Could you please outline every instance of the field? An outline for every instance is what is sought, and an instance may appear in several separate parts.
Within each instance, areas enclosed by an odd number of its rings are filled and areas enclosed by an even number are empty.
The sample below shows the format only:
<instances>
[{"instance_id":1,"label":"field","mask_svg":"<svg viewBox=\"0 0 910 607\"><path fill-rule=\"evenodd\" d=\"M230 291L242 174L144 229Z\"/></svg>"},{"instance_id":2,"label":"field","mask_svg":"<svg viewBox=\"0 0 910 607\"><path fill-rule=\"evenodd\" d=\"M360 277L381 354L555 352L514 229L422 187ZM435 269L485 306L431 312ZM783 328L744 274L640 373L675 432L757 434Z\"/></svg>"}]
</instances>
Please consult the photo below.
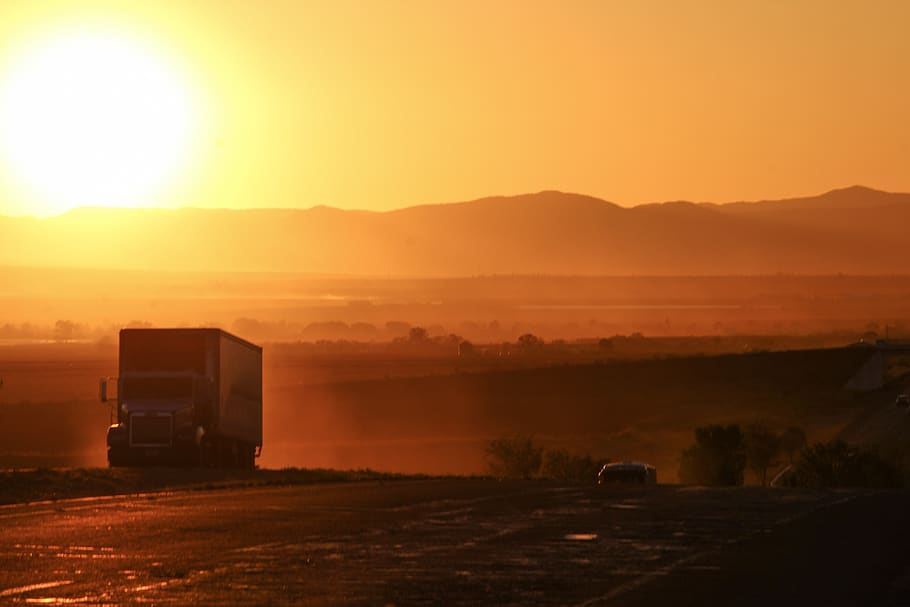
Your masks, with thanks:
<instances>
[{"instance_id":1,"label":"field","mask_svg":"<svg viewBox=\"0 0 910 607\"><path fill-rule=\"evenodd\" d=\"M864 396L844 391L843 386L869 355L867 350L852 348L602 361L522 358L498 360L358 354L314 355L290 346L266 348L264 379L265 419L262 467L361 468L405 473L476 474L487 471L484 448L492 438L524 434L547 448L559 447L600 458L645 460L657 465L662 481L675 481L680 450L691 443L693 428L706 423L750 423L759 420L774 427L803 426L814 441L830 438L869 407L888 399L882 392ZM0 348L3 387L0 391L0 467L105 466L104 432L109 421L109 408L97 401L97 378L116 375L116 353L112 347L80 344L50 344Z\"/></svg>"},{"instance_id":2,"label":"field","mask_svg":"<svg viewBox=\"0 0 910 607\"><path fill-rule=\"evenodd\" d=\"M477 343L513 342L524 333L533 333L549 341L604 338L641 334L651 337L710 336L777 336L768 347L776 349L849 343L863 336L910 337L910 317L906 304L910 288L909 276L800 276L783 274L759 276L479 276L460 278L339 277L275 272L182 272L102 270L0 266L0 343L29 339L82 340L91 343L116 343L116 329L131 324L161 326L219 326L257 342L316 342L322 340L375 343L406 337L410 326L426 327L434 338L454 334Z\"/></svg>"}]
</instances>

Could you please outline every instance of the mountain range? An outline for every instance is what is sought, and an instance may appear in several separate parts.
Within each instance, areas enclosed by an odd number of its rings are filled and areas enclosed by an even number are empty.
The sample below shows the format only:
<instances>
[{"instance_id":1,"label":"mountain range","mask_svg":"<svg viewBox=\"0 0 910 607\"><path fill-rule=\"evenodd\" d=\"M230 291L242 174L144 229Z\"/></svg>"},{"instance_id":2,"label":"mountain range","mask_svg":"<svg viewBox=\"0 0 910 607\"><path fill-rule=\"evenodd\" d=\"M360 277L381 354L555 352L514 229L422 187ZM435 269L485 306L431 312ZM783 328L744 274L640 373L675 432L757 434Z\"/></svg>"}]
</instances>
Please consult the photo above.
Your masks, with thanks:
<instances>
[{"instance_id":1,"label":"mountain range","mask_svg":"<svg viewBox=\"0 0 910 607\"><path fill-rule=\"evenodd\" d=\"M496 196L466 202L418 206L384 212L344 210L321 206L305 209L150 209L80 208L52 218L0 217L0 265L215 271L277 271L338 275L439 277L502 274L593 275L698 275L789 274L874 274L907 273L908 263L901 257L910 221L910 195L854 186L811 197L721 204L678 201L625 207L590 196L553 191L513 196Z\"/></svg>"}]
</instances>

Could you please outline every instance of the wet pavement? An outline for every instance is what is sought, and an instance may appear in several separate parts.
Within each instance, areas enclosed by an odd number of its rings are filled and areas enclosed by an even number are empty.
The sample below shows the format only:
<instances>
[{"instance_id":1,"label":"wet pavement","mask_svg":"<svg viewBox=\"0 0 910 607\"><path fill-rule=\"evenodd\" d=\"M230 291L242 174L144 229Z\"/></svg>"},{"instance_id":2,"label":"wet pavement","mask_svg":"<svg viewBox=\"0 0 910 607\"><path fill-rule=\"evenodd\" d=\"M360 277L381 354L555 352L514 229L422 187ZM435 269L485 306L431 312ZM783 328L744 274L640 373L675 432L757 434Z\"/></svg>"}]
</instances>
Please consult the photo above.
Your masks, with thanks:
<instances>
[{"instance_id":1,"label":"wet pavement","mask_svg":"<svg viewBox=\"0 0 910 607\"><path fill-rule=\"evenodd\" d=\"M726 555L740 553L762 538L790 538L792 526L805 530L817 518L868 498L866 493L744 489L703 489L668 486L616 489L562 486L534 481L436 480L380 482L159 493L128 497L92 498L0 507L0 604L307 605L556 605L659 604L661 586L676 595L690 579L707 588L726 573ZM774 575L776 564L768 561L765 577Z\"/></svg>"}]
</instances>

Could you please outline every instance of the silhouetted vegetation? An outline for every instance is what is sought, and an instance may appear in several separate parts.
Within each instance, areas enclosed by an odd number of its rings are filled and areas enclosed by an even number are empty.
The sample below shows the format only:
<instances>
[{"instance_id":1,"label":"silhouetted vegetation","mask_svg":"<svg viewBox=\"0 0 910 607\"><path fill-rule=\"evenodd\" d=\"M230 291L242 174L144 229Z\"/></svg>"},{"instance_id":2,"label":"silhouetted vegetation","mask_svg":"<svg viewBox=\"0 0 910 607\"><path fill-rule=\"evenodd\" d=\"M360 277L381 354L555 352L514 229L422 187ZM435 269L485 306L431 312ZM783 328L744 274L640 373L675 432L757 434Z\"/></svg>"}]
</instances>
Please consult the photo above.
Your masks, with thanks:
<instances>
[{"instance_id":1,"label":"silhouetted vegetation","mask_svg":"<svg viewBox=\"0 0 910 607\"><path fill-rule=\"evenodd\" d=\"M537 336L529 333L520 336L517 341L519 348L526 351L540 350L544 345L544 341Z\"/></svg>"},{"instance_id":2,"label":"silhouetted vegetation","mask_svg":"<svg viewBox=\"0 0 910 607\"><path fill-rule=\"evenodd\" d=\"M408 341L412 343L423 343L429 340L429 335L427 329L422 327L411 327L408 332Z\"/></svg>"},{"instance_id":3,"label":"silhouetted vegetation","mask_svg":"<svg viewBox=\"0 0 910 607\"><path fill-rule=\"evenodd\" d=\"M696 430L696 444L683 452L680 468L680 480L685 483L708 485L743 485L743 468L748 468L762 486L768 485L768 472L781 465L778 457L786 454L792 464L793 453L805 446L805 431L793 425L781 433L762 423L752 423L743 430L737 425L725 426L704 426Z\"/></svg>"},{"instance_id":4,"label":"silhouetted vegetation","mask_svg":"<svg viewBox=\"0 0 910 607\"><path fill-rule=\"evenodd\" d=\"M486 451L488 458L490 470L493 475L502 478L521 478L528 479L537 475L541 467L543 448L534 446L531 438L520 436L495 438L487 446Z\"/></svg>"},{"instance_id":5,"label":"silhouetted vegetation","mask_svg":"<svg viewBox=\"0 0 910 607\"><path fill-rule=\"evenodd\" d=\"M598 471L605 462L593 459L589 454L579 455L571 453L564 449L553 449L544 451L540 475L545 478L566 482L590 483L595 479Z\"/></svg>"},{"instance_id":6,"label":"silhouetted vegetation","mask_svg":"<svg viewBox=\"0 0 910 607\"><path fill-rule=\"evenodd\" d=\"M787 456L788 463L792 464L796 456L807 444L807 440L805 432L801 427L791 426L782 433L779 438L780 452Z\"/></svg>"},{"instance_id":7,"label":"silhouetted vegetation","mask_svg":"<svg viewBox=\"0 0 910 607\"><path fill-rule=\"evenodd\" d=\"M896 465L880 456L877 452L848 444L840 440L826 442L819 442L803 449L785 483L791 486L815 488L844 487L897 487L901 485L901 474Z\"/></svg>"},{"instance_id":8,"label":"silhouetted vegetation","mask_svg":"<svg viewBox=\"0 0 910 607\"><path fill-rule=\"evenodd\" d=\"M739 425L722 426L718 425L708 425L695 429L695 445L683 451L679 472L682 483L715 486L743 485L746 458L745 437Z\"/></svg>"},{"instance_id":9,"label":"silhouetted vegetation","mask_svg":"<svg viewBox=\"0 0 910 607\"><path fill-rule=\"evenodd\" d=\"M744 438L747 466L759 480L762 486L767 485L767 473L769 468L775 464L775 459L779 454L781 446L781 437L770 428L762 424L755 423L747 427Z\"/></svg>"},{"instance_id":10,"label":"silhouetted vegetation","mask_svg":"<svg viewBox=\"0 0 910 607\"><path fill-rule=\"evenodd\" d=\"M486 450L490 472L495 476L501 478L542 478L571 483L593 483L600 468L607 460L596 460L588 454L579 455L562 448L546 449L534 445L532 439L524 436L499 437L488 443Z\"/></svg>"}]
</instances>

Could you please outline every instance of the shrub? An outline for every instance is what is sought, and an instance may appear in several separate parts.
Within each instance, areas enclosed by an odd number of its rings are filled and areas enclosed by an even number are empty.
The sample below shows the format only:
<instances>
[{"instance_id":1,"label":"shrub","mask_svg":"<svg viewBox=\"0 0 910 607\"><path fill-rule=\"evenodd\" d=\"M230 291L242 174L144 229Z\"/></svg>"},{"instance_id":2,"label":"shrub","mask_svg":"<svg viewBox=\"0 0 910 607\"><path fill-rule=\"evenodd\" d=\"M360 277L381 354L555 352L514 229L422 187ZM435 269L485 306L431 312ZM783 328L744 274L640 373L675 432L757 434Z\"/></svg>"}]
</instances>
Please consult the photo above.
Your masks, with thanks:
<instances>
[{"instance_id":1,"label":"shrub","mask_svg":"<svg viewBox=\"0 0 910 607\"><path fill-rule=\"evenodd\" d=\"M762 486L766 485L767 473L781 449L781 439L776 433L766 426L757 423L749 426L745 432L744 442L747 464L749 468L759 480Z\"/></svg>"},{"instance_id":2,"label":"shrub","mask_svg":"<svg viewBox=\"0 0 910 607\"><path fill-rule=\"evenodd\" d=\"M487 446L486 450L490 472L495 476L502 478L532 478L540 471L542 460L542 448L534 446L532 441L529 437L515 436L513 437L503 437L492 440Z\"/></svg>"},{"instance_id":3,"label":"shrub","mask_svg":"<svg viewBox=\"0 0 910 607\"><path fill-rule=\"evenodd\" d=\"M790 464L793 464L795 458L807 444L807 439L804 431L801 427L791 426L780 435L780 449L782 453L786 455Z\"/></svg>"},{"instance_id":4,"label":"shrub","mask_svg":"<svg viewBox=\"0 0 910 607\"><path fill-rule=\"evenodd\" d=\"M563 449L546 450L543 454L543 461L541 469L541 476L555 480L566 482L590 483L594 481L602 463L594 460L590 455L574 455Z\"/></svg>"},{"instance_id":5,"label":"shrub","mask_svg":"<svg viewBox=\"0 0 910 607\"><path fill-rule=\"evenodd\" d=\"M680 479L683 483L716 486L742 485L746 461L746 457L743 432L738 425L723 426L719 425L709 425L695 429L695 445L683 451L679 472Z\"/></svg>"},{"instance_id":6,"label":"shrub","mask_svg":"<svg viewBox=\"0 0 910 607\"><path fill-rule=\"evenodd\" d=\"M803 449L788 478L787 484L793 486L817 488L834 487L897 487L901 485L901 474L896 466L873 451L849 445L840 439L824 443L817 443Z\"/></svg>"}]
</instances>

